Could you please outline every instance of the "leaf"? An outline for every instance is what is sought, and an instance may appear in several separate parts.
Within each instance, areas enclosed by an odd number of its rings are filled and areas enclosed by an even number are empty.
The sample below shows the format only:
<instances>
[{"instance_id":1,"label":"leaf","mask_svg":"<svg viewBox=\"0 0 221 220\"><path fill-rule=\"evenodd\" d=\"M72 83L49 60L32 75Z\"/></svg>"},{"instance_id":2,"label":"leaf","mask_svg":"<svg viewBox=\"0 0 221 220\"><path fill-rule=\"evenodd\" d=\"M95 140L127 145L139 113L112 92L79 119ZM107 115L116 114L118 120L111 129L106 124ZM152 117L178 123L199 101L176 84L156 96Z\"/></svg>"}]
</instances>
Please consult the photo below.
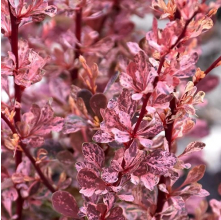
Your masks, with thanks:
<instances>
[{"instance_id":1,"label":"leaf","mask_svg":"<svg viewBox=\"0 0 221 220\"><path fill-rule=\"evenodd\" d=\"M175 155L172 153L166 151L160 150L162 149L157 149L150 153L147 157L147 161L148 167L150 172L157 175L165 175L168 171L171 167L172 169L174 165L175 165L177 160Z\"/></svg>"},{"instance_id":2,"label":"leaf","mask_svg":"<svg viewBox=\"0 0 221 220\"><path fill-rule=\"evenodd\" d=\"M219 77L214 75L210 75L208 74L205 78L198 83L197 86L198 91L202 91L206 93L209 92L215 88L219 85Z\"/></svg>"},{"instance_id":3,"label":"leaf","mask_svg":"<svg viewBox=\"0 0 221 220\"><path fill-rule=\"evenodd\" d=\"M133 202L134 200L134 199L133 195L124 195L120 194L122 195L117 195L119 199L124 200L122 201Z\"/></svg>"},{"instance_id":4,"label":"leaf","mask_svg":"<svg viewBox=\"0 0 221 220\"><path fill-rule=\"evenodd\" d=\"M212 209L213 213L214 213L218 216L220 217L221 209L221 201L219 201L215 199L211 199L209 203Z\"/></svg>"},{"instance_id":5,"label":"leaf","mask_svg":"<svg viewBox=\"0 0 221 220\"><path fill-rule=\"evenodd\" d=\"M111 142L115 140L113 135L110 133L100 130L98 130L94 135L92 139L96 142L99 143L107 143Z\"/></svg>"},{"instance_id":6,"label":"leaf","mask_svg":"<svg viewBox=\"0 0 221 220\"><path fill-rule=\"evenodd\" d=\"M117 71L110 79L107 84L103 92L104 94L108 92L111 87L117 79L119 76L119 72Z\"/></svg>"},{"instance_id":7,"label":"leaf","mask_svg":"<svg viewBox=\"0 0 221 220\"><path fill-rule=\"evenodd\" d=\"M100 168L102 167L104 163L105 157L103 149L96 144L92 143L83 143L82 150L85 160L86 161L93 164L97 167Z\"/></svg>"},{"instance_id":8,"label":"leaf","mask_svg":"<svg viewBox=\"0 0 221 220\"><path fill-rule=\"evenodd\" d=\"M76 218L78 218L77 214L79 210L79 209L76 202L75 198L69 193L64 191L58 191L54 193L53 192L52 199L52 204L54 209L58 212L67 217Z\"/></svg>"},{"instance_id":9,"label":"leaf","mask_svg":"<svg viewBox=\"0 0 221 220\"><path fill-rule=\"evenodd\" d=\"M90 100L93 96L93 95L89 90L85 89L81 89L77 94L78 99L79 98L82 98L83 101L87 110L87 113L88 111L91 116L93 113L92 108L91 110Z\"/></svg>"},{"instance_id":10,"label":"leaf","mask_svg":"<svg viewBox=\"0 0 221 220\"><path fill-rule=\"evenodd\" d=\"M159 184L158 186L159 190L160 190L165 193L169 194L169 193L165 184Z\"/></svg>"},{"instance_id":11,"label":"leaf","mask_svg":"<svg viewBox=\"0 0 221 220\"><path fill-rule=\"evenodd\" d=\"M154 188L159 182L159 177L153 174L148 172L147 174L141 176L141 180L146 188L150 190L150 191L154 190Z\"/></svg>"},{"instance_id":12,"label":"leaf","mask_svg":"<svg viewBox=\"0 0 221 220\"><path fill-rule=\"evenodd\" d=\"M100 214L101 214L97 209L97 205L90 203L88 203L87 208L87 214L88 220L95 220L100 219Z\"/></svg>"},{"instance_id":13,"label":"leaf","mask_svg":"<svg viewBox=\"0 0 221 220\"><path fill-rule=\"evenodd\" d=\"M58 152L56 156L59 161L65 165L70 165L74 164L74 160L75 161L72 153L66 150L62 151L59 152L59 154Z\"/></svg>"},{"instance_id":14,"label":"leaf","mask_svg":"<svg viewBox=\"0 0 221 220\"><path fill-rule=\"evenodd\" d=\"M90 98L90 105L92 109L96 116L97 116L101 119L100 109L105 109L107 106L107 100L106 96L101 93L98 93L94 95Z\"/></svg>"},{"instance_id":15,"label":"leaf","mask_svg":"<svg viewBox=\"0 0 221 220\"><path fill-rule=\"evenodd\" d=\"M22 121L16 123L20 134L23 136L27 137L32 136L43 136L48 134L52 131L54 131L58 132L62 129L63 125L63 118L57 117L53 117L54 113L50 105L48 104L47 104L42 108L35 104L33 104L30 110L30 112L28 112L22 115ZM23 125L25 124L26 126Z\"/></svg>"},{"instance_id":16,"label":"leaf","mask_svg":"<svg viewBox=\"0 0 221 220\"><path fill-rule=\"evenodd\" d=\"M190 170L186 178L186 179L182 185L183 186L191 183L196 182L201 179L204 175L206 168L206 166L204 165L201 165L197 166Z\"/></svg>"},{"instance_id":17,"label":"leaf","mask_svg":"<svg viewBox=\"0 0 221 220\"><path fill-rule=\"evenodd\" d=\"M137 43L131 42L127 42L127 46L132 54L136 55L141 49Z\"/></svg>"},{"instance_id":18,"label":"leaf","mask_svg":"<svg viewBox=\"0 0 221 220\"><path fill-rule=\"evenodd\" d=\"M119 110L128 114L131 116L133 116L136 110L137 106L137 102L133 100L132 100L130 92L128 89L123 89L123 90L119 97L117 103L118 101L118 106Z\"/></svg>"},{"instance_id":19,"label":"leaf","mask_svg":"<svg viewBox=\"0 0 221 220\"><path fill-rule=\"evenodd\" d=\"M110 215L105 219L108 220L126 220L124 216L123 215L123 211L121 207L115 207L110 211Z\"/></svg>"},{"instance_id":20,"label":"leaf","mask_svg":"<svg viewBox=\"0 0 221 220\"><path fill-rule=\"evenodd\" d=\"M104 181L109 183L113 183L117 181L118 179L118 172L111 167L107 168L103 168L101 176Z\"/></svg>"},{"instance_id":21,"label":"leaf","mask_svg":"<svg viewBox=\"0 0 221 220\"><path fill-rule=\"evenodd\" d=\"M82 193L86 196L88 197L92 196L96 189L97 190L104 190L105 188L105 183L98 177L97 176L93 170L86 168L80 170L77 176L77 179L79 184L82 189L81 189L80 193Z\"/></svg>"},{"instance_id":22,"label":"leaf","mask_svg":"<svg viewBox=\"0 0 221 220\"><path fill-rule=\"evenodd\" d=\"M190 142L192 143L188 144L184 151L179 157L190 154L190 153L200 151L205 147L205 144L201 142Z\"/></svg>"},{"instance_id":23,"label":"leaf","mask_svg":"<svg viewBox=\"0 0 221 220\"><path fill-rule=\"evenodd\" d=\"M87 126L87 122L82 118L78 116L74 115L69 115L65 118L64 122L63 133L66 134L74 133L78 131Z\"/></svg>"},{"instance_id":24,"label":"leaf","mask_svg":"<svg viewBox=\"0 0 221 220\"><path fill-rule=\"evenodd\" d=\"M113 193L108 193L103 196L103 201L104 203L107 207L107 212L109 212L109 210L113 207L115 199L115 197Z\"/></svg>"}]
</instances>

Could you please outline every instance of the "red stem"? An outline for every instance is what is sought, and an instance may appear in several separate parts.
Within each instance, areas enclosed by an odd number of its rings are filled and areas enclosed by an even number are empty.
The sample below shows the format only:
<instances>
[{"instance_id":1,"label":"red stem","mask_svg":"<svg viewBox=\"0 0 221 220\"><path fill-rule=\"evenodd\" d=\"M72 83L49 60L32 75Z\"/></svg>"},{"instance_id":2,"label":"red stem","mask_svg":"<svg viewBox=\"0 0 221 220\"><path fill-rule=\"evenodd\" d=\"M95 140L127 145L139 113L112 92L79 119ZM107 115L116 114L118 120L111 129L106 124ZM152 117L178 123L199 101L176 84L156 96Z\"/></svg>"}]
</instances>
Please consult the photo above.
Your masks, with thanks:
<instances>
[{"instance_id":1,"label":"red stem","mask_svg":"<svg viewBox=\"0 0 221 220\"><path fill-rule=\"evenodd\" d=\"M11 6L8 0L8 5L9 9L11 24L11 32L10 41L12 53L14 54L16 62L15 64L16 66L16 70L14 74L17 74L17 71L19 67L18 50L18 29L20 21L18 21L16 17L13 14L11 10ZM21 196L20 192L18 189L18 193L19 195L17 201L16 212L18 216L18 218L16 219L20 220L22 219L22 215L23 199ZM15 101L21 103L21 89L19 85L18 85L14 82L15 97ZM15 157L15 166L17 169L18 165L22 162L22 153L21 151L17 151ZM14 119L15 123L21 120L20 108L15 108L15 114Z\"/></svg>"},{"instance_id":2,"label":"red stem","mask_svg":"<svg viewBox=\"0 0 221 220\"><path fill-rule=\"evenodd\" d=\"M16 69L17 71L19 67L18 48L18 27L20 22L17 19L12 13L11 10L10 4L8 1L10 15L11 25L11 32L10 41L12 53L14 54L16 62L15 65L16 65ZM14 83L15 95L15 100L20 103L21 103L21 90L20 86ZM16 108L15 110L15 114L14 119L15 123L21 120L20 108ZM16 155L16 168L21 163L22 159L22 152L17 152ZM14 74L18 74L16 70Z\"/></svg>"},{"instance_id":3,"label":"red stem","mask_svg":"<svg viewBox=\"0 0 221 220\"><path fill-rule=\"evenodd\" d=\"M80 44L81 40L81 33L82 17L82 8L77 8L75 12L76 12L75 29L75 34L77 39ZM78 68L75 68L70 71L72 82L73 83L78 77ZM75 46L75 59L78 59L80 55L80 48L77 43Z\"/></svg>"},{"instance_id":4,"label":"red stem","mask_svg":"<svg viewBox=\"0 0 221 220\"><path fill-rule=\"evenodd\" d=\"M40 177L40 178L43 183L52 193L56 191L45 176L44 175L40 168L36 163L35 159L32 156L29 151L26 147L21 141L20 144L20 145L22 149L25 154L29 159ZM15 128L3 113L1 113L1 116L3 120L4 120L11 130L13 134L17 132ZM16 153L17 155L17 152Z\"/></svg>"},{"instance_id":5,"label":"red stem","mask_svg":"<svg viewBox=\"0 0 221 220\"><path fill-rule=\"evenodd\" d=\"M205 76L206 75L210 72L215 68L216 68L218 63L221 62L221 56L220 56L207 68L208 69L204 71ZM200 79L194 83L195 86L203 79L205 78L202 78Z\"/></svg>"}]
</instances>

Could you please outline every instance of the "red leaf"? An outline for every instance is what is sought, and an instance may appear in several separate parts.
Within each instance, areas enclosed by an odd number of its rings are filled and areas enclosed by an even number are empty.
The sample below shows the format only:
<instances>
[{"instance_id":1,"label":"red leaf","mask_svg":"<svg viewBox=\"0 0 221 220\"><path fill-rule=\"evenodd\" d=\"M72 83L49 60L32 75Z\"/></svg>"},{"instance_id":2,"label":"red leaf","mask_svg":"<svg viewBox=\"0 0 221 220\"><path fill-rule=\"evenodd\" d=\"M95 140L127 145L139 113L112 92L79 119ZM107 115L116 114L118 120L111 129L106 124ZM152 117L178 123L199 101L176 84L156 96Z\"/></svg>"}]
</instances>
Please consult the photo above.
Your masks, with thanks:
<instances>
[{"instance_id":1,"label":"red leaf","mask_svg":"<svg viewBox=\"0 0 221 220\"><path fill-rule=\"evenodd\" d=\"M53 207L56 211L67 217L76 218L78 218L77 214L79 210L79 209L76 202L75 198L69 193L64 191L58 191L54 193L53 193L52 197L52 201Z\"/></svg>"},{"instance_id":2,"label":"red leaf","mask_svg":"<svg viewBox=\"0 0 221 220\"><path fill-rule=\"evenodd\" d=\"M196 182L201 179L204 175L206 168L206 166L204 165L201 165L197 166L190 170L186 178L186 179L182 185L183 186L191 183Z\"/></svg>"}]
</instances>

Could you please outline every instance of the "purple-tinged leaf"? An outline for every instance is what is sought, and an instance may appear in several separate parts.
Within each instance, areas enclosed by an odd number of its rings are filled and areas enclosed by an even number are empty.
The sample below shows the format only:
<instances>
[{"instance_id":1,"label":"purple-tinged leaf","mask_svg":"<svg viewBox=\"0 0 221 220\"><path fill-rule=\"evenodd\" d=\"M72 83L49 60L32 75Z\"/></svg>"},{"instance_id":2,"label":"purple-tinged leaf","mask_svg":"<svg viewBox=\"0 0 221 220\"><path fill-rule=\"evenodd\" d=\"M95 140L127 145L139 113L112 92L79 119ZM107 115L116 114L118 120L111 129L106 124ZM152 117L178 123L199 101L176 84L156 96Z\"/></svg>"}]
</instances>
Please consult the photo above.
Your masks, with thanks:
<instances>
[{"instance_id":1,"label":"purple-tinged leaf","mask_svg":"<svg viewBox=\"0 0 221 220\"><path fill-rule=\"evenodd\" d=\"M85 169L81 169L78 174L77 179L80 186L82 188L80 192L84 194L84 195L89 197L90 196L96 191L94 190L104 190L105 188L105 183L98 177L97 176L94 171L87 168L83 168Z\"/></svg>"},{"instance_id":2,"label":"purple-tinged leaf","mask_svg":"<svg viewBox=\"0 0 221 220\"><path fill-rule=\"evenodd\" d=\"M58 152L56 156L58 160L62 163L66 165L72 165L74 162L74 158L72 153L66 150L62 151L59 152L59 154Z\"/></svg>"},{"instance_id":3,"label":"purple-tinged leaf","mask_svg":"<svg viewBox=\"0 0 221 220\"><path fill-rule=\"evenodd\" d=\"M111 87L115 82L119 76L119 72L117 71L110 79L107 84L103 92L104 94L108 92Z\"/></svg>"},{"instance_id":4,"label":"purple-tinged leaf","mask_svg":"<svg viewBox=\"0 0 221 220\"><path fill-rule=\"evenodd\" d=\"M133 55L137 55L135 54L139 53L140 50L142 50L137 43L132 42L128 42L127 45L130 51Z\"/></svg>"},{"instance_id":5,"label":"purple-tinged leaf","mask_svg":"<svg viewBox=\"0 0 221 220\"><path fill-rule=\"evenodd\" d=\"M110 133L106 132L102 130L98 130L94 135L92 139L96 142L99 143L108 143L114 141L115 139L114 140L114 135L113 135Z\"/></svg>"},{"instance_id":6,"label":"purple-tinged leaf","mask_svg":"<svg viewBox=\"0 0 221 220\"><path fill-rule=\"evenodd\" d=\"M122 195L117 195L119 199L124 200L122 201L133 202L134 200L134 196L132 195L126 195L120 194Z\"/></svg>"},{"instance_id":7,"label":"purple-tinged leaf","mask_svg":"<svg viewBox=\"0 0 221 220\"><path fill-rule=\"evenodd\" d=\"M97 167L100 168L102 167L104 163L105 157L103 149L96 144L92 143L83 143L82 150L85 160L86 161L93 164Z\"/></svg>"},{"instance_id":8,"label":"purple-tinged leaf","mask_svg":"<svg viewBox=\"0 0 221 220\"><path fill-rule=\"evenodd\" d=\"M90 106L97 117L98 116L100 118L101 118L100 109L105 109L107 106L107 100L106 96L101 93L98 93L94 95L90 98Z\"/></svg>"},{"instance_id":9,"label":"purple-tinged leaf","mask_svg":"<svg viewBox=\"0 0 221 220\"><path fill-rule=\"evenodd\" d=\"M64 122L63 133L65 134L74 133L78 131L87 126L87 122L82 118L78 116L74 115L69 115L65 118Z\"/></svg>"},{"instance_id":10,"label":"purple-tinged leaf","mask_svg":"<svg viewBox=\"0 0 221 220\"><path fill-rule=\"evenodd\" d=\"M123 211L121 207L116 207L114 208L110 211L110 215L105 219L107 220L126 220L124 216L123 215Z\"/></svg>"},{"instance_id":11,"label":"purple-tinged leaf","mask_svg":"<svg viewBox=\"0 0 221 220\"><path fill-rule=\"evenodd\" d=\"M155 186L159 183L159 177L151 173L147 173L147 174L141 176L141 180L146 188L150 190L151 191L153 190Z\"/></svg>"},{"instance_id":12,"label":"purple-tinged leaf","mask_svg":"<svg viewBox=\"0 0 221 220\"><path fill-rule=\"evenodd\" d=\"M201 151L205 146L205 144L201 142L190 142L192 143L188 144L184 151L179 157L187 155L193 152Z\"/></svg>"},{"instance_id":13,"label":"purple-tinged leaf","mask_svg":"<svg viewBox=\"0 0 221 220\"><path fill-rule=\"evenodd\" d=\"M133 116L136 110L137 106L137 102L133 100L132 100L130 92L128 89L123 89L123 90L118 99L118 107L120 111L128 113L131 116Z\"/></svg>"},{"instance_id":14,"label":"purple-tinged leaf","mask_svg":"<svg viewBox=\"0 0 221 220\"><path fill-rule=\"evenodd\" d=\"M201 179L204 175L206 168L206 166L204 165L201 165L197 166L190 170L186 178L186 179L182 185L182 186L192 183L196 182Z\"/></svg>"},{"instance_id":15,"label":"purple-tinged leaf","mask_svg":"<svg viewBox=\"0 0 221 220\"><path fill-rule=\"evenodd\" d=\"M212 90L218 85L219 85L219 77L217 76L208 74L205 78L198 83L197 86L198 91L203 91L207 93L208 92Z\"/></svg>"},{"instance_id":16,"label":"purple-tinged leaf","mask_svg":"<svg viewBox=\"0 0 221 220\"><path fill-rule=\"evenodd\" d=\"M53 193L52 197L52 201L53 207L56 211L67 217L76 218L78 218L77 214L79 210L79 209L76 202L75 198L69 193L65 191L58 191L54 193Z\"/></svg>"},{"instance_id":17,"label":"purple-tinged leaf","mask_svg":"<svg viewBox=\"0 0 221 220\"><path fill-rule=\"evenodd\" d=\"M112 128L111 131L114 135L116 141L120 143L124 143L129 141L131 137L130 136L128 132L122 131L116 128Z\"/></svg>"},{"instance_id":18,"label":"purple-tinged leaf","mask_svg":"<svg viewBox=\"0 0 221 220\"><path fill-rule=\"evenodd\" d=\"M15 201L16 201L18 197L18 193L16 189L13 187L12 188L5 190L2 192L2 196L4 200Z\"/></svg>"},{"instance_id":19,"label":"purple-tinged leaf","mask_svg":"<svg viewBox=\"0 0 221 220\"><path fill-rule=\"evenodd\" d=\"M102 176L102 178L105 182L112 183L116 182L118 179L118 172L111 167L107 168L103 168L101 178Z\"/></svg>"},{"instance_id":20,"label":"purple-tinged leaf","mask_svg":"<svg viewBox=\"0 0 221 220\"><path fill-rule=\"evenodd\" d=\"M160 150L162 149L157 149L150 153L147 157L147 164L150 172L157 175L165 175L171 167L172 169L174 165L175 165L177 161L176 156L172 153L166 151Z\"/></svg>"},{"instance_id":21,"label":"purple-tinged leaf","mask_svg":"<svg viewBox=\"0 0 221 220\"><path fill-rule=\"evenodd\" d=\"M107 212L109 212L109 210L113 207L115 199L115 197L113 193L108 193L103 196L103 201L104 203L107 207Z\"/></svg>"},{"instance_id":22,"label":"purple-tinged leaf","mask_svg":"<svg viewBox=\"0 0 221 220\"><path fill-rule=\"evenodd\" d=\"M100 219L100 215L101 213L97 210L97 206L95 204L89 203L88 202L87 209L87 214L88 220L96 220Z\"/></svg>"}]
</instances>

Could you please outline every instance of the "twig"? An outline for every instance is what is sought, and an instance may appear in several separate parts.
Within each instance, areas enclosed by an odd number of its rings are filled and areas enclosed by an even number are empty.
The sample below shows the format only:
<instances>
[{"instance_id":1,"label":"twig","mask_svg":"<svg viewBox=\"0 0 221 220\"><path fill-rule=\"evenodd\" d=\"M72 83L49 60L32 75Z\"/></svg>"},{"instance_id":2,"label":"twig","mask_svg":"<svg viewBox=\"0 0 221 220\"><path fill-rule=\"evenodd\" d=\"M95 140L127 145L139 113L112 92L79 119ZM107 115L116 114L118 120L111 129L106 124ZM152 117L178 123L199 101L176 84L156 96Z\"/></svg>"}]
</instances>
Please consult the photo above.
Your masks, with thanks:
<instances>
[{"instance_id":1,"label":"twig","mask_svg":"<svg viewBox=\"0 0 221 220\"><path fill-rule=\"evenodd\" d=\"M204 72L205 76L206 75L210 72L215 68L216 68L218 63L221 62L221 56L220 56L207 68ZM200 79L194 82L195 87L202 79L203 79L205 78L200 78Z\"/></svg>"},{"instance_id":2,"label":"twig","mask_svg":"<svg viewBox=\"0 0 221 220\"><path fill-rule=\"evenodd\" d=\"M40 168L36 163L35 159L32 156L29 151L26 147L21 141L20 144L21 148L25 154L29 159L40 177L42 182L43 182L43 183L52 193L56 191L53 187L49 182L47 178L44 175ZM3 120L4 120L11 130L13 134L17 132L15 128L3 113L1 113L1 116Z\"/></svg>"},{"instance_id":3,"label":"twig","mask_svg":"<svg viewBox=\"0 0 221 220\"><path fill-rule=\"evenodd\" d=\"M16 17L13 14L11 10L11 5L9 1L8 2L9 11L10 15L11 27L11 32L10 41L12 53L14 54L16 63L15 62L16 68L16 70L18 70L19 66L18 51L18 29L20 21L18 21ZM16 210L18 217L17 219L20 220L22 219L22 215L23 197L22 199L19 189L18 191L18 198L16 202L17 206L16 205ZM15 79L14 81L14 93L15 101L21 103L21 90L20 86L15 83ZM17 169L18 165L22 162L22 153L21 151L17 151L15 157L15 166ZM15 110L15 114L14 119L15 123L22 120L21 119L20 108L16 108ZM13 74L17 74L17 71L16 72Z\"/></svg>"},{"instance_id":4,"label":"twig","mask_svg":"<svg viewBox=\"0 0 221 220\"><path fill-rule=\"evenodd\" d=\"M80 7L78 8L77 8L75 12L76 16L75 25L75 34L77 39L80 44L81 40L81 33L82 17L82 8ZM78 68L75 68L70 71L72 82L73 83L78 77ZM80 50L79 52L80 48L79 46L76 42L75 49L75 59L78 59L80 55Z\"/></svg>"}]
</instances>

